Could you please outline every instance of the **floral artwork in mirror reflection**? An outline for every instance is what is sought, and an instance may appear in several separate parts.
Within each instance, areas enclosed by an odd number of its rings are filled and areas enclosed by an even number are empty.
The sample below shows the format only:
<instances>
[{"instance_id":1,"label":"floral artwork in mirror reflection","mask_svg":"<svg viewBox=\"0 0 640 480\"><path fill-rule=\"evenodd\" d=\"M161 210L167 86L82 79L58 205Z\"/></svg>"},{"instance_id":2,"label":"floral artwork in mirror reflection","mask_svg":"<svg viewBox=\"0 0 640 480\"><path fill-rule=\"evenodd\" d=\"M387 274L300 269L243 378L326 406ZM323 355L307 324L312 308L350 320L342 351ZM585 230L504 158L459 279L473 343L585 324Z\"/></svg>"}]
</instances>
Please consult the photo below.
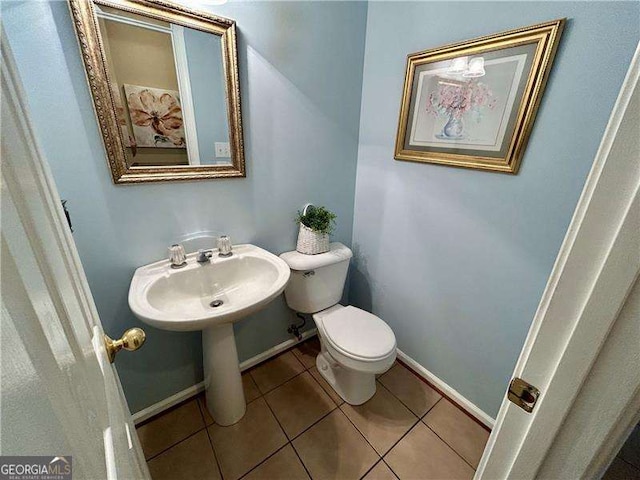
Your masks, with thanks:
<instances>
[{"instance_id":1,"label":"floral artwork in mirror reflection","mask_svg":"<svg viewBox=\"0 0 640 480\"><path fill-rule=\"evenodd\" d=\"M129 112L136 144L140 147L186 148L183 118L178 91L165 90L131 85L124 85Z\"/></svg>"}]
</instances>

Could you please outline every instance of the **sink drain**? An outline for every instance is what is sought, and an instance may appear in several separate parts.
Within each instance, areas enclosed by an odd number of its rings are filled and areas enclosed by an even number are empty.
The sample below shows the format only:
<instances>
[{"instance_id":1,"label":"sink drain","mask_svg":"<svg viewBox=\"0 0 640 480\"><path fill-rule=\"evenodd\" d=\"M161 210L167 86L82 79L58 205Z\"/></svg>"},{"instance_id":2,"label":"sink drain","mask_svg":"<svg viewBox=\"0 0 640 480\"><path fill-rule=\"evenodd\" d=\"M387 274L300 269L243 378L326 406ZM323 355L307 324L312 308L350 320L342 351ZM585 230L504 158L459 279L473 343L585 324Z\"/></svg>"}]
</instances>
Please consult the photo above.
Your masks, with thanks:
<instances>
[{"instance_id":1,"label":"sink drain","mask_svg":"<svg viewBox=\"0 0 640 480\"><path fill-rule=\"evenodd\" d=\"M223 301L218 299L219 300L215 300L210 303L210 306L214 308L222 306L224 302Z\"/></svg>"}]
</instances>

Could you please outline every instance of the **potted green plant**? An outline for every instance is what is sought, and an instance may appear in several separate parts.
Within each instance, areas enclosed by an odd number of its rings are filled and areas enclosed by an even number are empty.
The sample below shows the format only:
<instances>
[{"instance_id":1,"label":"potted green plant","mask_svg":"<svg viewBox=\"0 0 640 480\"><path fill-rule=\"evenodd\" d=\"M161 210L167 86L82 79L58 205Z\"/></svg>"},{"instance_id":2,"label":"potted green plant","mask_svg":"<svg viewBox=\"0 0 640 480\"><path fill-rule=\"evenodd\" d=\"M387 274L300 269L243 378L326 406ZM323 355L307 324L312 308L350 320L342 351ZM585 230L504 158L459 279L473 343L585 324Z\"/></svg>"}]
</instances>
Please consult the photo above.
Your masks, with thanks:
<instances>
[{"instance_id":1,"label":"potted green plant","mask_svg":"<svg viewBox=\"0 0 640 480\"><path fill-rule=\"evenodd\" d=\"M299 225L299 231L296 250L301 253L310 255L322 253L329 251L329 236L332 232L335 226L335 221L336 215L322 206L318 207L308 204L302 211L298 211L296 221Z\"/></svg>"}]
</instances>

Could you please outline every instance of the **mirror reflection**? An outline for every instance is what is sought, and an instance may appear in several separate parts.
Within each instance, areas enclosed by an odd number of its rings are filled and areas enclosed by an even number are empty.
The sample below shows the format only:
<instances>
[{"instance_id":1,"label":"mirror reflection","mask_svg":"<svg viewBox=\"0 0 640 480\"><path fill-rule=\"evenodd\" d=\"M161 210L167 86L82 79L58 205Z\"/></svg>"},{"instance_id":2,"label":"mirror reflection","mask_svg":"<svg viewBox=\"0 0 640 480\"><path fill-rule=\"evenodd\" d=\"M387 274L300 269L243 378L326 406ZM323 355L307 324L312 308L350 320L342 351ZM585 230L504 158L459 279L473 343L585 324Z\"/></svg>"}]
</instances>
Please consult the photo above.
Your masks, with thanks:
<instances>
[{"instance_id":1,"label":"mirror reflection","mask_svg":"<svg viewBox=\"0 0 640 480\"><path fill-rule=\"evenodd\" d=\"M119 127L125 149L126 167L144 167L216 165L231 165L231 155L222 43L219 35L104 6L95 6L107 70Z\"/></svg>"}]
</instances>

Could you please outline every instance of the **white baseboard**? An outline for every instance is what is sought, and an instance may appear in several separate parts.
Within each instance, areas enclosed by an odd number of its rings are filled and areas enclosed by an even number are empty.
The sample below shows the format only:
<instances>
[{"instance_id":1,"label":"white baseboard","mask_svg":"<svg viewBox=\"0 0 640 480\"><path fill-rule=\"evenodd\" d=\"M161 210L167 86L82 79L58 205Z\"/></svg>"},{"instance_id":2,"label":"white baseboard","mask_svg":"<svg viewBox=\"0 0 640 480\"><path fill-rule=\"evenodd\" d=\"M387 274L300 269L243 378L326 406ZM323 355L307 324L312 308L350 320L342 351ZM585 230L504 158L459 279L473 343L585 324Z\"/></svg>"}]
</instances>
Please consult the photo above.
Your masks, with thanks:
<instances>
[{"instance_id":1,"label":"white baseboard","mask_svg":"<svg viewBox=\"0 0 640 480\"><path fill-rule=\"evenodd\" d=\"M472 416L490 429L494 428L495 419L490 416L469 400L434 374L425 368L398 348L397 353L397 357L423 378L440 390L447 396L465 410Z\"/></svg>"},{"instance_id":2,"label":"white baseboard","mask_svg":"<svg viewBox=\"0 0 640 480\"><path fill-rule=\"evenodd\" d=\"M493 428L495 420L457 391L405 353L398 349L397 354L398 358L412 368L416 373L439 389L471 415L489 428ZM200 382L165 399L137 412L132 415L133 420L136 425L204 391L204 382ZM317 334L316 328L303 332L301 341L290 339L240 363L240 370L244 371L276 355Z\"/></svg>"},{"instance_id":3,"label":"white baseboard","mask_svg":"<svg viewBox=\"0 0 640 480\"><path fill-rule=\"evenodd\" d=\"M196 395L204 390L204 382L199 382L199 383L185 389L163 400L132 414L132 418L135 425L136 425L184 401Z\"/></svg>"},{"instance_id":4,"label":"white baseboard","mask_svg":"<svg viewBox=\"0 0 640 480\"><path fill-rule=\"evenodd\" d=\"M169 397L139 411L133 414L132 417L134 424L138 424L204 391L204 381L189 387ZM240 363L240 370L244 371L274 356L317 334L317 329L313 328L302 333L302 337L300 341L294 339L290 339Z\"/></svg>"},{"instance_id":5,"label":"white baseboard","mask_svg":"<svg viewBox=\"0 0 640 480\"><path fill-rule=\"evenodd\" d=\"M268 350L246 360L240 363L240 370L244 371L298 344L317 334L317 328L313 328L306 331L301 334L301 340L294 339L290 339L273 347Z\"/></svg>"}]
</instances>

